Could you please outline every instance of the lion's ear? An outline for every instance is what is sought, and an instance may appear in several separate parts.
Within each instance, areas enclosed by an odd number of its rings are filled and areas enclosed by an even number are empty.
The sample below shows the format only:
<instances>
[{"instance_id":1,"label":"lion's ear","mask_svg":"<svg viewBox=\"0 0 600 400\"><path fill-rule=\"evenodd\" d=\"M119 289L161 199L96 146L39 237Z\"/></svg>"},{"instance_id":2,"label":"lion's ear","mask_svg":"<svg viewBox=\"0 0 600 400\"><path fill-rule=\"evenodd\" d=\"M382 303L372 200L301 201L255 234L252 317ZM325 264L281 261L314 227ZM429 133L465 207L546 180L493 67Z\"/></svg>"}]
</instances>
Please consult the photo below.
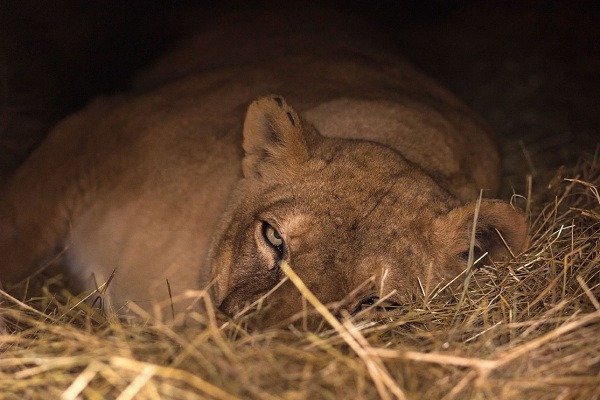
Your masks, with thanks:
<instances>
[{"instance_id":1,"label":"lion's ear","mask_svg":"<svg viewBox=\"0 0 600 400\"><path fill-rule=\"evenodd\" d=\"M264 178L269 176L282 178L293 173L296 168L309 159L309 141L315 137L316 133L312 125L303 120L293 108L289 106L281 96L274 95L260 98L249 106L244 123L243 134L243 147L245 154L242 165L244 176L249 177Z\"/></svg>"},{"instance_id":2,"label":"lion's ear","mask_svg":"<svg viewBox=\"0 0 600 400\"><path fill-rule=\"evenodd\" d=\"M492 260L501 260L520 253L524 250L528 242L528 224L525 215L505 202L497 200L482 199L477 219L475 242L475 259L486 252ZM434 230L438 245L442 246L447 253L465 258L468 253L471 240L476 204L472 202L452 210L447 214L437 219L434 224Z\"/></svg>"}]
</instances>

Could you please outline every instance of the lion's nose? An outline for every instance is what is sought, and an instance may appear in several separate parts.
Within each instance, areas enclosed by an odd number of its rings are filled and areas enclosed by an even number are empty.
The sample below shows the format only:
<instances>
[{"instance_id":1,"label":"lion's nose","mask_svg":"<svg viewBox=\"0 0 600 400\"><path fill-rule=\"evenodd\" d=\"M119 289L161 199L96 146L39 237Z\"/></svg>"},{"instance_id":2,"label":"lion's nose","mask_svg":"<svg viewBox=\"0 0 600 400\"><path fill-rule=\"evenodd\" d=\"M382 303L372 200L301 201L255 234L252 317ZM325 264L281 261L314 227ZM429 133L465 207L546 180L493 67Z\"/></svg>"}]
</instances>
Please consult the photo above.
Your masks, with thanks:
<instances>
[{"instance_id":1,"label":"lion's nose","mask_svg":"<svg viewBox=\"0 0 600 400\"><path fill-rule=\"evenodd\" d=\"M390 312L398 310L402 306L394 300L387 298L380 299L378 295L373 295L360 299L352 309L351 315L355 315L365 311L385 311Z\"/></svg>"},{"instance_id":2,"label":"lion's nose","mask_svg":"<svg viewBox=\"0 0 600 400\"><path fill-rule=\"evenodd\" d=\"M218 310L229 317L233 317L240 312L242 308L241 308L239 299L236 299L235 292L226 296L223 300L217 307Z\"/></svg>"}]
</instances>

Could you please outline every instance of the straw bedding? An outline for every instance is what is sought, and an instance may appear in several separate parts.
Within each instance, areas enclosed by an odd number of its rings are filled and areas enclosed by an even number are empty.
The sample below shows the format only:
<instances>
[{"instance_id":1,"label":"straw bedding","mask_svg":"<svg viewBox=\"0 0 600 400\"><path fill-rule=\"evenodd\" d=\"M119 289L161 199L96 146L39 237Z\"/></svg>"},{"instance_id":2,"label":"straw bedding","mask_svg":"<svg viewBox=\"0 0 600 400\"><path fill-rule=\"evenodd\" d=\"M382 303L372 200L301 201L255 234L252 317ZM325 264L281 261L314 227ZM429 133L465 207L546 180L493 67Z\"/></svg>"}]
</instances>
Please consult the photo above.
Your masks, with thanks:
<instances>
[{"instance_id":1,"label":"straw bedding","mask_svg":"<svg viewBox=\"0 0 600 400\"><path fill-rule=\"evenodd\" d=\"M157 322L158 317L142 314L131 322L99 314L67 292L60 275L45 277L37 289L34 278L28 287L2 293L1 313L4 323L0 337L0 398L122 399L271 398L302 399L330 398L485 399L596 399L600 397L600 194L599 152L569 170L561 169L547 186L528 197L512 198L531 213L531 244L526 252L505 263L477 266L457 279L469 281L467 290L453 286L434 288L399 315L369 322L344 315L336 319L295 280L293 269L285 266L288 276L323 317L322 328L312 333L296 328L257 331L246 329L243 319L235 322L213 313L189 315L200 323L193 327L177 328ZM189 293L208 301L203 293Z\"/></svg>"}]
</instances>

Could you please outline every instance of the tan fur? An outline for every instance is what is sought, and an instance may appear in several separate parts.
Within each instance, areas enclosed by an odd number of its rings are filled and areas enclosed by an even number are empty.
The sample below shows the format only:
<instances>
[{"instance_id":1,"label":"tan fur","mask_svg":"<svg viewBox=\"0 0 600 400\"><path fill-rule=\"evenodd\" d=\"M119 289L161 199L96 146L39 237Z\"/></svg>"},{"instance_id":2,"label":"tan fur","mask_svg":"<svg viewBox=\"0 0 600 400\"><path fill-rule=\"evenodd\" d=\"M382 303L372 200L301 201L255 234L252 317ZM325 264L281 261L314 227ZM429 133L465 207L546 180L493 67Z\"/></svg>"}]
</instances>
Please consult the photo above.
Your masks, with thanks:
<instances>
[{"instance_id":1,"label":"tan fur","mask_svg":"<svg viewBox=\"0 0 600 400\"><path fill-rule=\"evenodd\" d=\"M223 61L217 69L182 60L181 54L204 55L202 35L197 42L171 56L173 67L166 61L142 75L140 89L128 95L99 99L58 125L3 189L0 205L0 280L8 283L22 279L59 251L64 251L70 272L87 289L105 281L115 269L115 280L109 285L107 299L115 309L130 301L149 308L152 302L168 298L167 278L174 296L188 289L205 288L214 279L214 302L231 315L269 290L282 279L276 250L264 238L265 222L277 229L284 242L283 257L324 303L338 302L363 286L347 303L350 310L365 299L389 295L393 303L404 304L417 290L418 278L429 287L458 274L467 266L462 256L468 249L475 202L481 188L486 195L495 195L499 185L499 159L485 124L456 99L390 52L312 45L295 52L288 49L263 60L248 56L245 60ZM506 203L485 199L480 210L477 239L478 252L488 252L493 259L508 255L496 229L516 254L522 250L526 240L525 218ZM289 281L274 293L264 324L280 323L301 309L301 297ZM186 76L150 90L152 85L180 75ZM362 285L373 277L374 285Z\"/></svg>"}]
</instances>

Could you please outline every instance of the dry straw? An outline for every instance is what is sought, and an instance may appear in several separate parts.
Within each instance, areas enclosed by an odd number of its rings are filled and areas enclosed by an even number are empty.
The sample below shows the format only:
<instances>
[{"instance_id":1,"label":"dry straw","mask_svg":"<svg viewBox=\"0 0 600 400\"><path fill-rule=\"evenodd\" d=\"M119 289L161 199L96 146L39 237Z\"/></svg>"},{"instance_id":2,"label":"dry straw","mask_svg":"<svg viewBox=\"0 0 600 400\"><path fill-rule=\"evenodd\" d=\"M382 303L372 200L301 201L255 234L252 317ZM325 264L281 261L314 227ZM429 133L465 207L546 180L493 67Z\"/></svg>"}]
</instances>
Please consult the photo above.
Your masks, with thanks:
<instances>
[{"instance_id":1,"label":"dry straw","mask_svg":"<svg viewBox=\"0 0 600 400\"><path fill-rule=\"evenodd\" d=\"M532 238L529 250L509 261L473 269L466 292L448 284L419 299L401 315L382 317L380 321L359 320L346 314L335 316L311 294L288 265L281 265L284 271L324 321L317 332L301 331L295 328L259 331L247 330L243 317L231 322L212 312L187 315L202 326L177 330L138 310L139 318L126 322L99 314L68 294L61 284L61 278L47 280L34 297L2 292L1 314L5 322L0 338L0 397L14 399L232 399L236 398L277 399L362 399L600 399L600 194L600 168L597 159L582 162L567 176L564 171L525 205L532 211ZM186 294L210 302L205 292Z\"/></svg>"}]
</instances>

